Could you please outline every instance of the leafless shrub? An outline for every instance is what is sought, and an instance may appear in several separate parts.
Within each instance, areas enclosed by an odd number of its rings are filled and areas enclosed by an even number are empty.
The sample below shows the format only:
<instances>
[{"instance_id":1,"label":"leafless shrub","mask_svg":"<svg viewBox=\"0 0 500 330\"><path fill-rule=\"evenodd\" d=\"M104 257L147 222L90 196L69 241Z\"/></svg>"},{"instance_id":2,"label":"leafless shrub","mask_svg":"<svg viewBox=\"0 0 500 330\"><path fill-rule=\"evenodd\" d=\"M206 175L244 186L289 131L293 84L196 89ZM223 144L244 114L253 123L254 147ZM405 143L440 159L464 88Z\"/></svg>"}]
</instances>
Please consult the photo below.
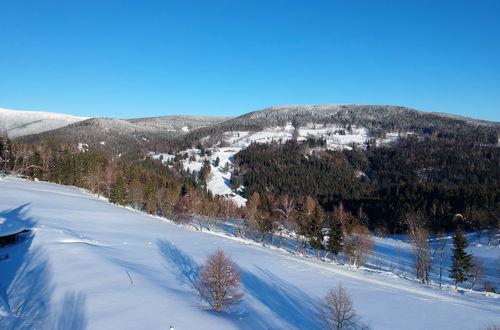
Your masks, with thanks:
<instances>
[{"instance_id":1,"label":"leafless shrub","mask_svg":"<svg viewBox=\"0 0 500 330\"><path fill-rule=\"evenodd\" d=\"M340 284L331 289L327 292L326 296L321 299L318 305L318 318L324 328L337 330L358 329L367 329L367 327L361 323L360 318L354 310L352 299L344 287Z\"/></svg>"}]
</instances>

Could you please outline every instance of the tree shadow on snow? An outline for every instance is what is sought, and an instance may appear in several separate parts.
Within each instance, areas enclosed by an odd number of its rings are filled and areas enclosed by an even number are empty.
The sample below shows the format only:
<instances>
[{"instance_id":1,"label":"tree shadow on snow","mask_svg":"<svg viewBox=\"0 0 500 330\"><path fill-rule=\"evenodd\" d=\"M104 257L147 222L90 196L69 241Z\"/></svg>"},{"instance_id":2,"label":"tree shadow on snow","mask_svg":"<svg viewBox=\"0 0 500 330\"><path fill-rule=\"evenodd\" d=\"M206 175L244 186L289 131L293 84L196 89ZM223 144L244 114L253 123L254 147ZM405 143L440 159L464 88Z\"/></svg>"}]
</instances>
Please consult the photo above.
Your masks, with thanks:
<instances>
[{"instance_id":1,"label":"tree shadow on snow","mask_svg":"<svg viewBox=\"0 0 500 330\"><path fill-rule=\"evenodd\" d=\"M242 282L246 292L254 297L269 308L277 317L285 321L295 328L308 329L321 329L320 325L315 322L315 317L316 313L315 306L315 301L303 291L291 284L283 280L267 270L257 267L259 271L259 277L250 272L244 272L242 276Z\"/></svg>"},{"instance_id":2,"label":"tree shadow on snow","mask_svg":"<svg viewBox=\"0 0 500 330\"><path fill-rule=\"evenodd\" d=\"M12 282L18 270L21 266L31 246L33 238L33 232L26 232L18 235L18 240L14 243L8 244L0 248L0 253L5 259L0 262L0 271L1 275L0 282L0 294L4 294ZM28 229L35 227L36 221L32 218L24 216L25 212L30 203L27 203L16 208L7 210L0 212L0 217L5 218L7 222L9 221L13 221L21 223Z\"/></svg>"},{"instance_id":3,"label":"tree shadow on snow","mask_svg":"<svg viewBox=\"0 0 500 330\"><path fill-rule=\"evenodd\" d=\"M60 330L64 330L68 329L75 330L82 330L86 329L87 325L87 320L84 307L85 307L86 296L81 293L70 292L66 294L63 300L61 310L60 310L58 319L55 323L56 325L55 329Z\"/></svg>"},{"instance_id":4,"label":"tree shadow on snow","mask_svg":"<svg viewBox=\"0 0 500 330\"><path fill-rule=\"evenodd\" d=\"M172 243L164 240L159 240L157 244L161 254L169 264L173 265L178 269L173 271L173 272L179 282L189 285L194 290L198 291L197 280L198 282L198 273L201 267L195 263L194 260L175 247Z\"/></svg>"},{"instance_id":5,"label":"tree shadow on snow","mask_svg":"<svg viewBox=\"0 0 500 330\"><path fill-rule=\"evenodd\" d=\"M170 265L174 266L171 270L181 284L187 284L194 292L199 293L197 282L199 274L200 266L190 257L177 248L174 244L164 240L159 240L157 244L161 254ZM228 311L220 313L215 312L211 309L204 309L205 312L227 320L234 323L237 328L244 329L269 329L264 322L250 306L244 308L239 306L235 306Z\"/></svg>"},{"instance_id":6,"label":"tree shadow on snow","mask_svg":"<svg viewBox=\"0 0 500 330\"><path fill-rule=\"evenodd\" d=\"M39 246L33 247L32 244L35 232L31 231L20 235L16 243L0 248L1 253L9 253L9 258L0 262L1 286L1 293L4 297L9 309L5 317L0 318L0 329L62 329L61 327L55 328L55 324L62 324L73 325L80 324L84 327L72 326L63 328L68 329L83 329L86 325L86 319L84 313L84 307L82 297L72 304L73 298L69 296L65 298L58 311L51 310L51 301L54 290L52 282L52 272L44 249ZM26 228L34 228L36 224L35 219L26 216L26 210L29 204L25 204L13 209L0 212L0 216L9 220L14 220L23 223ZM64 321L71 319L71 324ZM76 302L79 307L77 311Z\"/></svg>"}]
</instances>

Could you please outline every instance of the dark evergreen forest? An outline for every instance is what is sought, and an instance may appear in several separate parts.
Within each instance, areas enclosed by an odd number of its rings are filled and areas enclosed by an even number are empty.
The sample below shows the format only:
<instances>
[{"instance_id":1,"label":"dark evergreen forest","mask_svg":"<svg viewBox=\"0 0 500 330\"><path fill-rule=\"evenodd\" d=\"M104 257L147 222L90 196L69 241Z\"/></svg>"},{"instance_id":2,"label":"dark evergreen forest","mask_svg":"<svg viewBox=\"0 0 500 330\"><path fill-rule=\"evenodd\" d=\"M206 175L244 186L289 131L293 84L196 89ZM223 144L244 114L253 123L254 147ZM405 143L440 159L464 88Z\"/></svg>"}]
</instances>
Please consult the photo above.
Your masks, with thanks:
<instances>
[{"instance_id":1,"label":"dark evergreen forest","mask_svg":"<svg viewBox=\"0 0 500 330\"><path fill-rule=\"evenodd\" d=\"M406 230L406 219L409 214L416 214L425 225L434 231L450 231L454 225L452 220L456 214L463 214L467 220L466 225L472 230L483 229L496 222L500 201L500 147L441 138L418 139L414 137L401 140L396 147L372 147L365 150L326 151L322 141L310 140L302 143L291 141L284 144L253 144L235 156L237 170L231 181L235 187L246 186L245 195L249 198L255 191L262 194L271 191L278 195L289 195L299 200L308 194L316 199L325 210L329 211L341 203L354 214L365 213L370 229L383 228L391 232L402 232Z\"/></svg>"}]
</instances>

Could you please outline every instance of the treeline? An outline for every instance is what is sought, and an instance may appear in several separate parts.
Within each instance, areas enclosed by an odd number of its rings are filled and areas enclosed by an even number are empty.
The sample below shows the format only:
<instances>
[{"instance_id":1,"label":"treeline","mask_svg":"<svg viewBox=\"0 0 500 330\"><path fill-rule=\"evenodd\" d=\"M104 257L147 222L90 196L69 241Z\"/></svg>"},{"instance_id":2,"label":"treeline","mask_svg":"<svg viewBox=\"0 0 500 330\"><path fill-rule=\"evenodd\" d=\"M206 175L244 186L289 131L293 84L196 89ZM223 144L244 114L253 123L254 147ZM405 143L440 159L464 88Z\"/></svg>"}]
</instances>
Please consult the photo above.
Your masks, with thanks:
<instances>
[{"instance_id":1,"label":"treeline","mask_svg":"<svg viewBox=\"0 0 500 330\"><path fill-rule=\"evenodd\" d=\"M299 199L309 195L316 199L325 210L330 210L341 202L353 213L362 208L367 216L369 228L395 232L407 232L406 217L417 212L432 232L453 230L453 216L458 213L463 214L467 220L465 229L470 230L486 229L497 225L500 217L500 148L452 140L433 138L421 139L409 138L401 140L397 147L369 148L365 150L330 151L309 142L301 143L289 141L284 144L253 144L235 156L236 169L231 181L235 188L244 185L247 198L255 192L273 191L281 195L288 195Z\"/></svg>"},{"instance_id":2,"label":"treeline","mask_svg":"<svg viewBox=\"0 0 500 330\"><path fill-rule=\"evenodd\" d=\"M366 216L360 208L355 216L348 211L340 203L332 212L326 213L317 201L309 195L299 200L290 197L269 192L263 193L254 192L245 207L240 208L229 199L213 195L206 190L206 181L211 171L207 160L196 176L183 170L180 160L173 162L171 166L164 166L161 161L148 158L142 161L133 163L110 159L104 152L95 150L81 150L77 147L69 144L59 144L53 141L34 144L13 143L5 137L0 137L0 170L23 177L85 188L94 193L108 198L110 202L120 205L126 205L156 215L168 217L180 223L189 223L201 230L215 227L217 219L231 220L239 236L257 239L264 244L268 241L281 245L284 241L284 235L291 234L295 236L295 249L300 253L305 253L309 248L317 252L319 258L321 254L335 256L342 252L357 266L364 264L373 244L373 240L368 232Z\"/></svg>"},{"instance_id":3,"label":"treeline","mask_svg":"<svg viewBox=\"0 0 500 330\"><path fill-rule=\"evenodd\" d=\"M155 215L166 216L180 222L187 222L200 217L211 219L218 217L228 218L236 215L239 211L238 207L232 202L218 196L214 197L205 187L205 182L187 172L180 166L165 167L159 160L147 159L134 162L124 162L120 160L112 160L104 151L92 150L81 150L76 146L69 144L61 144L51 140L40 143L28 144L12 142L5 136L0 136L0 171L13 174L17 176L84 188L94 193L108 198L113 203L121 205L128 205Z\"/></svg>"},{"instance_id":4,"label":"treeline","mask_svg":"<svg viewBox=\"0 0 500 330\"><path fill-rule=\"evenodd\" d=\"M330 254L335 260L338 254L343 253L352 265L359 267L365 264L373 249L374 240L366 226L366 219L362 209L355 215L345 209L342 202L330 212L325 212L318 202L310 196L297 200L287 195L278 196L271 192L261 194L254 192L248 201L244 211L245 222L235 224L242 238L245 234L246 229L258 234L258 238L263 244L267 241L280 247L288 240L284 239L290 235L294 237L294 248L297 253L306 254L308 249L316 252L318 259L322 257L327 258Z\"/></svg>"},{"instance_id":5,"label":"treeline","mask_svg":"<svg viewBox=\"0 0 500 330\"><path fill-rule=\"evenodd\" d=\"M419 111L403 107L395 106L345 105L321 105L317 106L299 106L275 107L253 112L219 123L199 128L187 134L171 140L161 146L157 146L158 150L164 152L170 150L181 151L202 143L212 146L214 141L222 141L222 135L226 132L248 131L253 132L260 131L266 128L279 126L283 127L291 123L295 128L304 127L311 124L320 125L335 125L347 131L352 127L364 127L368 129L372 138L391 132L412 132L420 136L428 136L437 138L488 144L497 144L500 137L500 126L496 123L492 123L455 116L429 113ZM207 136L212 142L206 141Z\"/></svg>"}]
</instances>

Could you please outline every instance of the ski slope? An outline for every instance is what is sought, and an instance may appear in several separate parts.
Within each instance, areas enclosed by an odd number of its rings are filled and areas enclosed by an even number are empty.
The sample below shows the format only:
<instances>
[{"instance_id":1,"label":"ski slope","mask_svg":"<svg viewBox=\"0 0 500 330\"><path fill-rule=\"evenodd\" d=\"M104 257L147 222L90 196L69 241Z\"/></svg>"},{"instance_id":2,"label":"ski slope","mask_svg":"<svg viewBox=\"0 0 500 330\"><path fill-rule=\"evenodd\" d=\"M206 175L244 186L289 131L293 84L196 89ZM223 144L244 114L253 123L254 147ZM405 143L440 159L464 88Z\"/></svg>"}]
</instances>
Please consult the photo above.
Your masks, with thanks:
<instances>
[{"instance_id":1,"label":"ski slope","mask_svg":"<svg viewBox=\"0 0 500 330\"><path fill-rule=\"evenodd\" d=\"M500 324L500 295L474 293L464 290L456 291L426 286L385 273L350 268L293 255L287 252L217 233L199 232L125 208L111 205L76 188L6 177L0 180L0 217L17 221L32 229L19 243L0 248L0 255L8 254L9 258L0 262L0 329L167 329L171 325L178 329L319 329L315 314L315 302L330 288L341 282L352 295L355 309L372 329L480 329L490 324ZM220 247L231 255L242 271L242 286L245 296L241 303L226 313L218 314L208 309L197 297L192 284L198 267L212 251ZM378 252L394 255L388 251L392 245L391 241Z\"/></svg>"}]
</instances>

